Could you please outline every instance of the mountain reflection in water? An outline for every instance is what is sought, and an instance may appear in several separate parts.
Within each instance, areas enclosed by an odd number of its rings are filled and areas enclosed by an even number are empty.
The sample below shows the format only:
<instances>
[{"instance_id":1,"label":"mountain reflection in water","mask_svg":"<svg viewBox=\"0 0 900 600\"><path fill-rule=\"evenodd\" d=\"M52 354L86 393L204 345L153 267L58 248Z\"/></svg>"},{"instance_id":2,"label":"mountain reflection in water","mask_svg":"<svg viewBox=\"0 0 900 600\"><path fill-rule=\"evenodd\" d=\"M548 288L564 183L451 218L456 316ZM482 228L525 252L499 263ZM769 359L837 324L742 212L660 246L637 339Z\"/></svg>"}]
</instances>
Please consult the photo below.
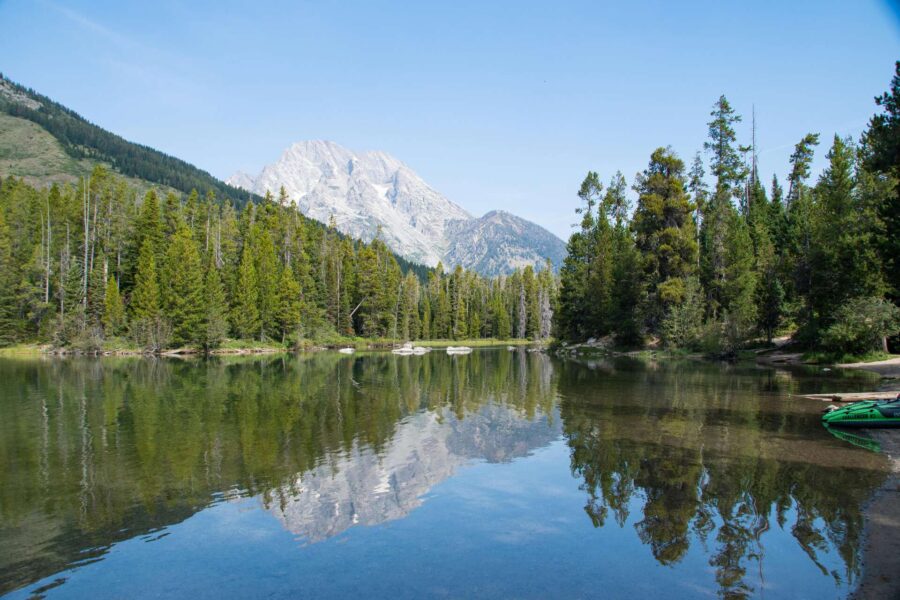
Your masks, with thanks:
<instances>
[{"instance_id":1,"label":"mountain reflection in water","mask_svg":"<svg viewBox=\"0 0 900 600\"><path fill-rule=\"evenodd\" d=\"M824 387L854 389L863 383L855 379L693 363L564 362L524 351L488 350L454 358L437 352L421 357L320 354L258 359L192 360L115 359L0 362L0 594L38 582L53 585L53 576L104 559L112 545L136 538L156 539L187 519L226 500L251 497L304 545L322 543L357 526L374 526L413 515L428 493L472 464L513 464L561 440L568 448L568 462L550 465L571 473L584 501L584 512L568 526L571 535L590 536L591 529L630 527L657 565L682 566L698 578L711 569L719 594L738 597L761 593L770 530L789 532L795 548L843 593L858 574L863 503L885 478L886 457L834 439L818 425L818 406L789 399L786 394ZM692 548L703 553L708 568L698 570L687 558ZM541 470L535 470L535 485L541 485Z\"/></svg>"}]
</instances>

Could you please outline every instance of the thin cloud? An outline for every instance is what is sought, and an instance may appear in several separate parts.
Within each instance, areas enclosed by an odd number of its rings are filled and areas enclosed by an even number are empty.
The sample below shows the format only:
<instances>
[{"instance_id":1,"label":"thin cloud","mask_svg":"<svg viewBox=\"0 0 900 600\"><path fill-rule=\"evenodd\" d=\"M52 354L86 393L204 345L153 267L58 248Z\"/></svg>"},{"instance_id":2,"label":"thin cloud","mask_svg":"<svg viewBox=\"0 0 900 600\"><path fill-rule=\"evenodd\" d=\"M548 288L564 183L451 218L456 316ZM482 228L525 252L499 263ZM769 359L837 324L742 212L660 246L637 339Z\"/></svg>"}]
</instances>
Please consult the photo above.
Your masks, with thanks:
<instances>
[{"instance_id":1,"label":"thin cloud","mask_svg":"<svg viewBox=\"0 0 900 600\"><path fill-rule=\"evenodd\" d=\"M108 41L122 48L140 48L140 45L127 37L76 11L68 7L61 6L49 0L41 0L41 3L51 8L71 21L86 30L104 37Z\"/></svg>"}]
</instances>

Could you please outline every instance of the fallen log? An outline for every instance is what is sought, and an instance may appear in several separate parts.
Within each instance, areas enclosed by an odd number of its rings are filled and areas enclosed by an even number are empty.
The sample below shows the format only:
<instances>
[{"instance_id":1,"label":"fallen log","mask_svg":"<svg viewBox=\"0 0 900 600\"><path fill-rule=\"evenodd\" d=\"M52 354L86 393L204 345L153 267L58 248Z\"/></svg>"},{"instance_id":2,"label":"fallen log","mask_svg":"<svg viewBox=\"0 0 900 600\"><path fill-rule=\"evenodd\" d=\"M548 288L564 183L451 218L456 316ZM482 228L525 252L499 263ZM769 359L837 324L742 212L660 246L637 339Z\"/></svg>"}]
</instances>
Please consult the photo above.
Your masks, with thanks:
<instances>
[{"instance_id":1,"label":"fallen log","mask_svg":"<svg viewBox=\"0 0 900 600\"><path fill-rule=\"evenodd\" d=\"M895 399L900 391L893 391L865 392L839 393L811 394L802 394L797 396L805 398L829 402L854 402L863 400L886 399Z\"/></svg>"}]
</instances>

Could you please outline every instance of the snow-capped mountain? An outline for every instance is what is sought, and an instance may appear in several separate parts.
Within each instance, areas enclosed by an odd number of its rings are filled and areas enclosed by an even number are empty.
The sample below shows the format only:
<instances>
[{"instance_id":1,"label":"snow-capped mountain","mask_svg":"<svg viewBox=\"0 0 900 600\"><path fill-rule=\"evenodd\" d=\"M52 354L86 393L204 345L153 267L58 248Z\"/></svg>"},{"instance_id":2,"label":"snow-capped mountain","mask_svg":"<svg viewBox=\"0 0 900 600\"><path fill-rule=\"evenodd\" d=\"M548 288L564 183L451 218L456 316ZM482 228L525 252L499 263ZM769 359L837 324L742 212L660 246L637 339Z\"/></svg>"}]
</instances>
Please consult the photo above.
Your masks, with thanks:
<instances>
[{"instance_id":1,"label":"snow-capped mountain","mask_svg":"<svg viewBox=\"0 0 900 600\"><path fill-rule=\"evenodd\" d=\"M325 141L303 141L290 146L276 162L265 167L256 178L239 171L226 181L230 184L262 195L269 191L277 195L281 186L304 214L325 223L333 221L338 230L369 242L380 231L381 238L392 250L411 260L432 266L442 260L448 269L458 264L488 275L506 273L529 264L541 266L547 257L557 267L566 253L563 242L540 226L510 214L495 211L477 219L432 188L408 166L388 154L376 151L355 153L333 142Z\"/></svg>"},{"instance_id":2,"label":"snow-capped mountain","mask_svg":"<svg viewBox=\"0 0 900 600\"><path fill-rule=\"evenodd\" d=\"M356 525L371 526L403 518L421 505L430 489L453 475L457 470L473 461L506 462L546 446L560 435L560 422L557 412L551 416L541 414L529 419L508 406L490 404L460 419L452 411L420 412L399 423L393 437L378 452L355 445L308 471L298 474L295 479L272 494L278 500L265 506L287 529L307 543L316 543L337 535Z\"/></svg>"}]
</instances>

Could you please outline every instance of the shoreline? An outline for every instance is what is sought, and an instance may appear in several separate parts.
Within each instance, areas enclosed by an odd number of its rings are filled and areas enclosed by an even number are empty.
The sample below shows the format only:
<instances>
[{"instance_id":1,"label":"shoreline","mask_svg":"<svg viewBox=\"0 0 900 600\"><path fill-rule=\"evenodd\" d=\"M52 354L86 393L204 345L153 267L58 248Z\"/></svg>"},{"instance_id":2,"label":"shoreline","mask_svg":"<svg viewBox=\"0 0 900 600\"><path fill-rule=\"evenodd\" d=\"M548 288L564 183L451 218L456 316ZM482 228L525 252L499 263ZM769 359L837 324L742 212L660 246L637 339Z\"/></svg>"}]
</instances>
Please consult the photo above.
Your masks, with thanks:
<instances>
[{"instance_id":1,"label":"shoreline","mask_svg":"<svg viewBox=\"0 0 900 600\"><path fill-rule=\"evenodd\" d=\"M900 436L897 431L883 430L876 431L868 430L872 436L881 443L883 452L891 463L891 470L881 487L873 493L863 509L865 523L864 527L861 562L861 575L849 598L856 600L892 600L900 597L900 575L897 570L900 554Z\"/></svg>"},{"instance_id":2,"label":"shoreline","mask_svg":"<svg viewBox=\"0 0 900 600\"><path fill-rule=\"evenodd\" d=\"M276 343L256 345L228 345L207 351L196 347L179 347L156 351L151 351L135 348L115 347L91 351L69 348L52 347L48 344L21 344L0 349L0 358L81 357L103 358L108 357L162 357L175 358L182 357L286 354L327 351L351 348L357 351L388 351L404 344L406 340L393 340L348 338L340 341L317 341L313 340L296 347L283 346ZM416 346L431 348L444 348L454 346L466 346L474 348L509 346L522 347L539 346L544 347L549 342L525 339L511 339L505 340L490 338L478 339L448 340L419 340L411 342Z\"/></svg>"}]
</instances>

